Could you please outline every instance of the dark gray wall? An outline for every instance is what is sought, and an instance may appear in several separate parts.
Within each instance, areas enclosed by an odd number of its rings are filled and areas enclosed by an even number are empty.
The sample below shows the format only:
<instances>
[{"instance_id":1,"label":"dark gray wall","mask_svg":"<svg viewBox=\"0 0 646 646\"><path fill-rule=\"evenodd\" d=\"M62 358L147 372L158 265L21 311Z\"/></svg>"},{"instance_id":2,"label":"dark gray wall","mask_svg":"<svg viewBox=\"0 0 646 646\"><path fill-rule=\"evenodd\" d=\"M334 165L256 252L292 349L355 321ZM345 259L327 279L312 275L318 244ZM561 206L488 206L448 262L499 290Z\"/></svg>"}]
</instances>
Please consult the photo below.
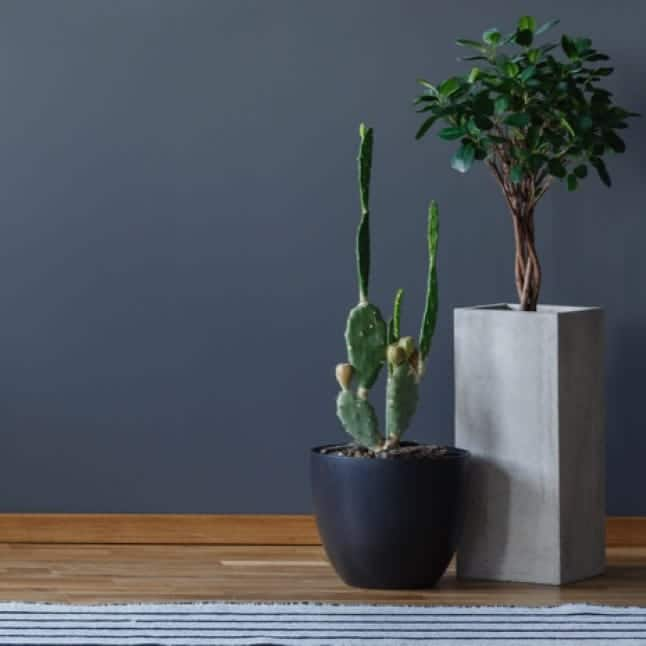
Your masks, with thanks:
<instances>
[{"instance_id":1,"label":"dark gray wall","mask_svg":"<svg viewBox=\"0 0 646 646\"><path fill-rule=\"evenodd\" d=\"M418 145L412 138L419 120L410 107L418 75L439 79L459 69L454 37L478 35L487 26L511 26L523 8L507 1L331 1L31 1L0 2L0 511L308 512L307 447L344 439L334 415L334 364L344 358L342 333L346 311L355 301L353 238L358 210L354 160L360 119L376 127L373 203L374 298L388 308L396 287L405 286L404 325L416 332L423 298L425 209L430 196L440 201L442 216L440 279L442 306L431 366L413 433L418 440L451 442L453 407L451 309L455 306L513 299L511 230L499 191L481 167L463 178L447 166L451 145L430 139ZM538 217L540 249L547 274L543 302L605 305L608 313L608 508L612 514L646 514L646 431L643 420L646 354L644 121L629 131L629 152L611 163L615 186L610 192L592 178L581 193L570 195L558 186L545 201ZM539 19L560 16L564 24L612 54L617 70L612 84L621 103L645 113L646 3L637 0L617 2L542 1Z\"/></svg>"}]
</instances>

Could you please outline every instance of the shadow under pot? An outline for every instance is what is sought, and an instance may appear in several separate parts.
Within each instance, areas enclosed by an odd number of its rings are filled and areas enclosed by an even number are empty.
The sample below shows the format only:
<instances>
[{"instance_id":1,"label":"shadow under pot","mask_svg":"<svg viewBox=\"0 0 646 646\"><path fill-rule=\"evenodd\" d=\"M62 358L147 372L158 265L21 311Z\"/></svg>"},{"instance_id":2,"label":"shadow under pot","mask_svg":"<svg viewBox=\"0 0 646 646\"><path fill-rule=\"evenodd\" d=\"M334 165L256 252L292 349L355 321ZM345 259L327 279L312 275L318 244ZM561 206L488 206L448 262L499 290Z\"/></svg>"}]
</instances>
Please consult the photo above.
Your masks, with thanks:
<instances>
[{"instance_id":1,"label":"shadow under pot","mask_svg":"<svg viewBox=\"0 0 646 646\"><path fill-rule=\"evenodd\" d=\"M451 447L440 454L420 458L397 456L377 458L339 456L332 445L313 448L311 452L311 480L314 510L321 539L330 562L343 581L352 586L377 589L399 589L426 588L434 586L444 573L456 550L462 523L464 486L469 452ZM415 443L401 443L407 447Z\"/></svg>"}]
</instances>

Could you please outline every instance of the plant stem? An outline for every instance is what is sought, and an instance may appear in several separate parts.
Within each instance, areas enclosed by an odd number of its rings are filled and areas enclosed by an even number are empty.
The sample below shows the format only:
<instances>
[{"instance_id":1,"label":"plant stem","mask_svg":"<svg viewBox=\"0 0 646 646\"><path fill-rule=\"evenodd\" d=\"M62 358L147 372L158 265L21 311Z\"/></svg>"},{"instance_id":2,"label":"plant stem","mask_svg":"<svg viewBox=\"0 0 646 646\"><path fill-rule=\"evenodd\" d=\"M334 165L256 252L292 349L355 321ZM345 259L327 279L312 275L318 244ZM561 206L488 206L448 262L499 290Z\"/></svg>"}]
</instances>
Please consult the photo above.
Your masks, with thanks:
<instances>
[{"instance_id":1,"label":"plant stem","mask_svg":"<svg viewBox=\"0 0 646 646\"><path fill-rule=\"evenodd\" d=\"M535 243L534 226L534 212L536 204L549 186L550 178L537 184L534 177L527 177L517 184L512 183L509 179L509 163L500 152L496 159L489 159L488 164L503 193L511 215L514 231L515 253L514 267L515 277L515 284L520 306L523 311L536 311L540 290L542 274Z\"/></svg>"}]
</instances>

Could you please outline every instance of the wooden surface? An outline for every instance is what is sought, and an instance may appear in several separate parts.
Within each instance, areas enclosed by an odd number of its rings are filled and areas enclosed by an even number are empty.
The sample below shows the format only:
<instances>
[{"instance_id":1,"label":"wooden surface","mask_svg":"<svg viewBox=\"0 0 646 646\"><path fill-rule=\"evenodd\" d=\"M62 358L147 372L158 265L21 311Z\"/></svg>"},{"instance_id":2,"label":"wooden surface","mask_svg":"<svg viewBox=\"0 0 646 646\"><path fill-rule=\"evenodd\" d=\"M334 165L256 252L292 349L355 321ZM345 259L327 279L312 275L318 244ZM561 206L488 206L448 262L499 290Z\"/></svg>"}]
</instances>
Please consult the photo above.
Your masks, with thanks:
<instances>
[{"instance_id":1,"label":"wooden surface","mask_svg":"<svg viewBox=\"0 0 646 646\"><path fill-rule=\"evenodd\" d=\"M175 601L197 600L330 601L334 602L479 605L511 604L546 605L568 602L589 602L620 605L646 605L646 548L626 547L609 548L607 574L584 582L558 587L532 585L457 581L452 568L436 589L425 591L369 591L350 588L341 583L325 559L320 546L276 546L78 545L0 544L0 599L58 601L82 603L156 600Z\"/></svg>"},{"instance_id":2,"label":"wooden surface","mask_svg":"<svg viewBox=\"0 0 646 646\"><path fill-rule=\"evenodd\" d=\"M612 516L607 519L606 528L606 544L609 546L637 546L646 547L646 517L628 517Z\"/></svg>"},{"instance_id":3,"label":"wooden surface","mask_svg":"<svg viewBox=\"0 0 646 646\"><path fill-rule=\"evenodd\" d=\"M252 544L275 545L316 545L320 543L314 519L308 515L223 515L171 514L0 514L0 543L55 543L147 544L224 545L243 545ZM625 545L646 546L646 517L609 517L607 524L607 545L612 546Z\"/></svg>"},{"instance_id":4,"label":"wooden surface","mask_svg":"<svg viewBox=\"0 0 646 646\"><path fill-rule=\"evenodd\" d=\"M173 544L195 545L222 544L241 545L250 544L277 545L319 545L320 541L313 517L308 515L220 515L198 514L0 514L0 543L32 543Z\"/></svg>"}]
</instances>

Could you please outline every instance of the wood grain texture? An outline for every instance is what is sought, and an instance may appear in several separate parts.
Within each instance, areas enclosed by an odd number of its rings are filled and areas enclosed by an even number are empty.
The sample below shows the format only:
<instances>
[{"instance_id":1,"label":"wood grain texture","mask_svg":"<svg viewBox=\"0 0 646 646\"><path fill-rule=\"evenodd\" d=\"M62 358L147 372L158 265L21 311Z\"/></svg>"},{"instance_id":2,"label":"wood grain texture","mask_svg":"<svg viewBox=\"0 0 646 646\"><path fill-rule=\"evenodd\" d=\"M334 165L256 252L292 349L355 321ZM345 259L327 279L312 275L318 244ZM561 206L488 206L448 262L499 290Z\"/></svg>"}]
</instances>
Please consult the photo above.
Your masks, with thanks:
<instances>
[{"instance_id":1,"label":"wood grain texture","mask_svg":"<svg viewBox=\"0 0 646 646\"><path fill-rule=\"evenodd\" d=\"M0 543L43 543L58 544L62 543L107 544L176 544L191 545L196 544L237 545L252 544L275 545L319 545L320 541L313 517L306 515L235 515L181 514L0 514Z\"/></svg>"},{"instance_id":2,"label":"wood grain texture","mask_svg":"<svg viewBox=\"0 0 646 646\"><path fill-rule=\"evenodd\" d=\"M607 518L606 529L606 546L637 546L646 547L646 517L630 517L612 516Z\"/></svg>"},{"instance_id":3,"label":"wood grain texture","mask_svg":"<svg viewBox=\"0 0 646 646\"><path fill-rule=\"evenodd\" d=\"M0 543L36 543L133 544L234 545L319 545L320 541L314 518L308 515L235 515L181 514L0 514ZM646 517L609 517L607 521L607 536L606 541L608 546L646 546Z\"/></svg>"},{"instance_id":4,"label":"wood grain texture","mask_svg":"<svg viewBox=\"0 0 646 646\"><path fill-rule=\"evenodd\" d=\"M341 582L325 559L322 548L315 546L111 545L79 545L0 544L0 600L55 601L78 603L96 603L126 601L156 601L220 600L243 601L323 601L343 603L384 603L458 605L550 605L571 602L583 602L616 605L646 605L646 548L632 547L608 548L608 568L604 575L585 581L560 587L476 581L458 581L452 566L437 588L423 591L374 591L351 588Z\"/></svg>"}]
</instances>

